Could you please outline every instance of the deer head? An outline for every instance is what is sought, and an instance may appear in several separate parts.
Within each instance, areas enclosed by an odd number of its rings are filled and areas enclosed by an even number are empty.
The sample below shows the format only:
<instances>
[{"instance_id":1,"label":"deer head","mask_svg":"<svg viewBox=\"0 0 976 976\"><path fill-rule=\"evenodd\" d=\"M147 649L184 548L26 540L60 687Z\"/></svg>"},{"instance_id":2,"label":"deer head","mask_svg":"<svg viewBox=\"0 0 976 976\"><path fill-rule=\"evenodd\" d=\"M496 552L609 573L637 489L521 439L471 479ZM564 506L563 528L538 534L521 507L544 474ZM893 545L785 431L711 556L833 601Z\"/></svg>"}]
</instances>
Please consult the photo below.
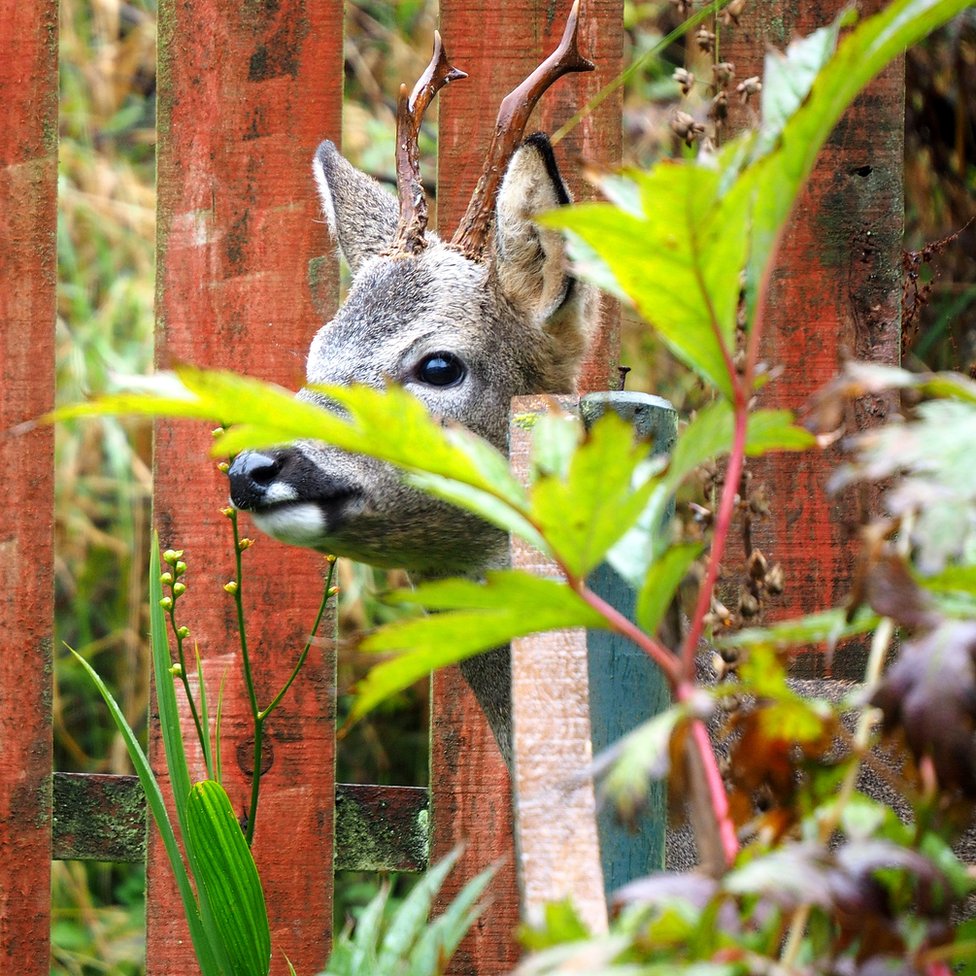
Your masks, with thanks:
<instances>
[{"instance_id":1,"label":"deer head","mask_svg":"<svg viewBox=\"0 0 976 976\"><path fill-rule=\"evenodd\" d=\"M410 95L401 87L397 116L397 175L399 203L376 182L349 164L330 141L321 143L312 166L328 228L352 271L352 286L343 305L312 341L307 363L308 387L297 396L330 407L312 387L321 384L401 384L421 399L435 416L459 423L505 449L510 398L521 394L573 392L594 306L593 294L568 273L562 236L535 225L533 216L570 201L547 138L539 133L522 141L529 114L545 90L564 73L593 69L577 49L577 2L557 50L502 102L488 157L466 213L450 243L427 230L427 207L419 172L417 139L423 114L439 88L465 75L450 65L437 34L432 61ZM315 442L302 442L279 450L240 453L230 467L231 497L236 507L249 512L262 530L280 540L384 566L400 566L428 575L470 571L504 560L507 537L479 519L406 486L397 472L386 464Z\"/></svg>"}]
</instances>

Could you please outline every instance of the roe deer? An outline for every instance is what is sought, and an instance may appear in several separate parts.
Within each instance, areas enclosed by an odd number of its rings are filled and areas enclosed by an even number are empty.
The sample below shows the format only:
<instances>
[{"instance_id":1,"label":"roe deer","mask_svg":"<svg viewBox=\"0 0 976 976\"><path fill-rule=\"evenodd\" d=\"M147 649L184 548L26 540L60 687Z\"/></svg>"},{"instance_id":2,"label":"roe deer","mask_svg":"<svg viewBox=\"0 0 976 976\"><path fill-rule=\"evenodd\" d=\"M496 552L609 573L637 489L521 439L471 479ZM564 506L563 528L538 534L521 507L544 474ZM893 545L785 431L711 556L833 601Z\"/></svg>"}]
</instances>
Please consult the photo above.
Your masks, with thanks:
<instances>
[{"instance_id":1,"label":"roe deer","mask_svg":"<svg viewBox=\"0 0 976 976\"><path fill-rule=\"evenodd\" d=\"M530 113L545 90L565 73L593 69L577 48L578 2L574 7L557 50L502 102L484 169L460 226L450 243L426 230L426 204L419 173L417 141L422 115L439 88L466 75L449 65L438 34L431 62L409 97L401 86L397 115L397 177L399 204L377 182L350 165L328 141L315 154L313 170L328 228L352 271L352 286L342 307L313 339L307 361L308 384L401 384L422 400L434 415L460 423L502 449L506 447L510 399L528 393L572 393L595 310L595 292L569 275L562 236L534 224L534 215L570 201L547 138L540 133L521 141ZM261 530L282 541L345 556L379 566L402 567L422 576L474 573L507 560L507 535L476 517L406 486L396 468L308 440L282 449L238 454L229 471L234 506L250 513ZM507 762L510 758L509 675L507 648L468 661L462 668L490 721ZM328 407L321 396L307 388L297 396Z\"/></svg>"}]
</instances>

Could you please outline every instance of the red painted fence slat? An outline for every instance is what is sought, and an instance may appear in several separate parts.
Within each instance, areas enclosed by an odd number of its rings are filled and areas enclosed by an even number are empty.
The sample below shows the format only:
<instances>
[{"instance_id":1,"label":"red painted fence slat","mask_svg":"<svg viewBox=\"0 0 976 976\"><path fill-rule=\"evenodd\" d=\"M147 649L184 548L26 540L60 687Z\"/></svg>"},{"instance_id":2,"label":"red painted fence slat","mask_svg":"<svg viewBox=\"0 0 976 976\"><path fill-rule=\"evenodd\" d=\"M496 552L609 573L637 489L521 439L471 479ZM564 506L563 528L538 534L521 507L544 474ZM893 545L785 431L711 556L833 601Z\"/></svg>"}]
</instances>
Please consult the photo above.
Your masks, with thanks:
<instances>
[{"instance_id":1,"label":"red painted fence slat","mask_svg":"<svg viewBox=\"0 0 976 976\"><path fill-rule=\"evenodd\" d=\"M453 896L464 881L491 862L502 861L489 909L463 944L450 971L456 973L498 974L509 971L519 955L512 935L519 919L509 778L487 724L471 693L454 668L438 672L434 679L431 773L433 831L431 860L436 860L458 843L465 843L465 853L443 893L442 902ZM557 46L573 2L567 0L552 3L541 0L479 0L469 3L443 3L439 27L453 64L469 73L468 79L441 92L439 102L438 226L443 235L454 230L479 176L501 99L514 88ZM545 96L528 131L539 128L552 133L621 70L622 34L622 4L617 0L584 0L580 36L581 52L597 64L597 71L563 77ZM620 160L620 100L614 95L556 148L558 160L577 197L582 196L579 170L582 159L612 165ZM616 329L610 316L586 368L582 384L586 390L606 388L616 354Z\"/></svg>"},{"instance_id":2,"label":"red painted fence slat","mask_svg":"<svg viewBox=\"0 0 976 976\"><path fill-rule=\"evenodd\" d=\"M801 410L811 395L835 375L846 356L897 364L900 355L901 259L903 218L904 66L900 58L865 90L846 113L825 146L786 231L772 280L766 312L764 358L784 371L762 394L766 405ZM771 558L784 564L787 587L779 616L792 616L842 604L853 578L853 532L858 502L852 492L829 498L824 487L841 460L838 451L797 455L774 455L754 465L756 476L769 487L771 517L754 530L755 543ZM748 4L739 26L723 39L722 55L735 63L739 79L760 73L767 43L783 49L790 40L828 24L846 5L840 0L792 4L771 1ZM889 406L881 397L862 400L856 411L861 426L884 421ZM863 16L875 12L885 5L876 1L859 5Z\"/></svg>"},{"instance_id":3,"label":"red painted fence slat","mask_svg":"<svg viewBox=\"0 0 976 976\"><path fill-rule=\"evenodd\" d=\"M51 734L51 695L53 603L53 430L46 428L19 435L11 429L42 414L53 406L56 242L57 119L57 3L53 0L6 4L0 22L0 404L0 467L5 485L0 510L0 971L35 976L49 972L52 739Z\"/></svg>"},{"instance_id":4,"label":"red painted fence slat","mask_svg":"<svg viewBox=\"0 0 976 976\"><path fill-rule=\"evenodd\" d=\"M160 5L159 43L157 361L164 366L179 361L234 368L296 389L304 381L304 351L335 299L334 263L321 258L328 248L309 166L318 141L339 136L342 75L342 4L336 0L243 4L229 0L168 1ZM269 904L274 952L272 974L287 972L285 952L300 973L315 973L326 961L332 926L335 665L333 648L315 646L303 673L269 723L267 757L254 848ZM228 502L226 480L207 459L209 435L199 425L164 423L156 428L155 517L163 545L186 550L188 592L181 602L183 619L200 645L212 696L225 675L224 777L234 808L245 811L249 798L252 742L232 605L221 586L234 575L227 520L218 511ZM285 680L307 636L321 594L322 556L280 545L258 534L242 517L242 531L258 540L245 554L244 602L253 607L249 639L260 704L266 704ZM151 847L147 959L150 976L194 972L182 917L160 845ZM156 767L163 768L161 749L156 746Z\"/></svg>"}]
</instances>

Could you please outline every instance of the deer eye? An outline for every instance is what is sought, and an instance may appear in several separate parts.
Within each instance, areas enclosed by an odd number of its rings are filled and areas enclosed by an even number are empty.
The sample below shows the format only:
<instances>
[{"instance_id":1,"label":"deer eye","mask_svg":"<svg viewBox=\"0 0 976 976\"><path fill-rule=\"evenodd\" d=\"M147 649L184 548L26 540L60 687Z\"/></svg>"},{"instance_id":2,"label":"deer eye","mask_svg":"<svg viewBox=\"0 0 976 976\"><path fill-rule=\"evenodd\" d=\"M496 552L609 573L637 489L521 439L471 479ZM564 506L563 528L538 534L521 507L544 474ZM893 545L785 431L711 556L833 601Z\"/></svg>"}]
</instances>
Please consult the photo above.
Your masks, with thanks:
<instances>
[{"instance_id":1,"label":"deer eye","mask_svg":"<svg viewBox=\"0 0 976 976\"><path fill-rule=\"evenodd\" d=\"M460 382L466 374L466 368L459 358L450 353L444 352L437 352L427 356L422 360L417 368L417 375L420 381L428 385L438 387L446 387L454 385Z\"/></svg>"}]
</instances>

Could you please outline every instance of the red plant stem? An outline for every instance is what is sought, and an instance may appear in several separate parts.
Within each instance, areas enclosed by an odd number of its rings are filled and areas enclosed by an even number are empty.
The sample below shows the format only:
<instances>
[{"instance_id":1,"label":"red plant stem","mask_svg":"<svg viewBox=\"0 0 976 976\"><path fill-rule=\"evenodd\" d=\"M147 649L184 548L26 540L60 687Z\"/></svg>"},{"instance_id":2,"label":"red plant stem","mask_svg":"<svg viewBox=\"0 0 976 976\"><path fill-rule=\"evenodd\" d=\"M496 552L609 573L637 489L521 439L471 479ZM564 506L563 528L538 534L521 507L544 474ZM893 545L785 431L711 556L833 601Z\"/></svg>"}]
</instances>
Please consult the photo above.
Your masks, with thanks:
<instances>
[{"instance_id":1,"label":"red plant stem","mask_svg":"<svg viewBox=\"0 0 976 976\"><path fill-rule=\"evenodd\" d=\"M643 650L661 669L669 683L675 699L680 702L688 702L694 691L694 683L682 677L680 664L674 654L635 625L625 616L587 587L582 581L568 577L580 597L605 618L613 630L626 637ZM730 813L726 792L707 730L701 719L694 718L691 723L692 741L699 754L708 789L711 806L717 824L726 864L730 866L734 862L738 849L738 841Z\"/></svg>"},{"instance_id":2,"label":"red plant stem","mask_svg":"<svg viewBox=\"0 0 976 976\"><path fill-rule=\"evenodd\" d=\"M677 658L670 650L638 627L619 611L586 586L584 582L566 574L570 584L584 601L606 619L614 631L629 639L646 653L659 667L668 681L673 694L677 697L681 674Z\"/></svg>"},{"instance_id":3,"label":"red plant stem","mask_svg":"<svg viewBox=\"0 0 976 976\"><path fill-rule=\"evenodd\" d=\"M685 680L693 679L695 653L704 625L704 619L709 610L713 593L718 579L722 558L729 534L744 466L748 412L748 399L744 389L746 377L736 380L735 390L733 442L725 475L725 480L715 523L715 530L705 577L699 590L697 601L683 645L682 656L682 669Z\"/></svg>"},{"instance_id":4,"label":"red plant stem","mask_svg":"<svg viewBox=\"0 0 976 976\"><path fill-rule=\"evenodd\" d=\"M726 789L718 766L706 726L702 720L697 718L692 720L690 727L693 742L698 751L707 783L712 810L718 829L726 866L731 867L738 853L739 845L735 827L731 816Z\"/></svg>"}]
</instances>

